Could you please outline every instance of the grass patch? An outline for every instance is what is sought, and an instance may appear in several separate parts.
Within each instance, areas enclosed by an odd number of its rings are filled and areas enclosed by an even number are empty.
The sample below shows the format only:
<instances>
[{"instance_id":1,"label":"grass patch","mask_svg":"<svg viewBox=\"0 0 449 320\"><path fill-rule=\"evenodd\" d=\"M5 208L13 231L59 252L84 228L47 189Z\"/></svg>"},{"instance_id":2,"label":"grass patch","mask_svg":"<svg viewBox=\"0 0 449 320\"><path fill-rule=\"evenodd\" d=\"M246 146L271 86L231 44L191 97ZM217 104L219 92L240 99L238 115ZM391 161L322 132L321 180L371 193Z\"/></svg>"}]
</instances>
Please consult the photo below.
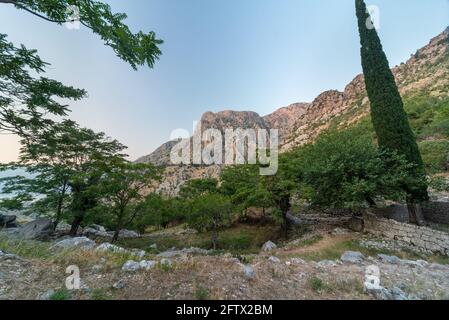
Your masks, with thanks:
<instances>
[{"instance_id":1,"label":"grass patch","mask_svg":"<svg viewBox=\"0 0 449 320\"><path fill-rule=\"evenodd\" d=\"M220 232L218 242L218 249L229 251L234 254L246 254L259 253L263 244L269 240L276 241L279 236L279 228L267 225L263 226L238 224ZM175 228L173 229L168 229L163 232L155 232L144 237L136 239L128 239L119 241L119 245L128 248L136 248L145 250L149 252L156 253L168 250L172 248L180 249L188 247L196 247L206 249L211 249L211 236L210 232L194 234L184 234L180 232L183 229ZM157 251L151 248L152 244L157 244Z\"/></svg>"},{"instance_id":2,"label":"grass patch","mask_svg":"<svg viewBox=\"0 0 449 320\"><path fill-rule=\"evenodd\" d=\"M109 270L118 266L122 266L127 261L133 258L132 254L128 254L107 252L99 252L87 250L59 249L52 248L53 244L49 242L43 242L28 240L9 239L1 237L0 240L0 250L4 251L8 253L15 254L25 259L33 260L37 260L42 262L53 263L60 265L76 265L81 268L91 266L97 263L102 258L106 258L105 270Z\"/></svg>"},{"instance_id":3,"label":"grass patch","mask_svg":"<svg viewBox=\"0 0 449 320\"><path fill-rule=\"evenodd\" d=\"M311 289L317 293L321 293L325 287L323 280L315 276L308 279L308 284Z\"/></svg>"}]
</instances>

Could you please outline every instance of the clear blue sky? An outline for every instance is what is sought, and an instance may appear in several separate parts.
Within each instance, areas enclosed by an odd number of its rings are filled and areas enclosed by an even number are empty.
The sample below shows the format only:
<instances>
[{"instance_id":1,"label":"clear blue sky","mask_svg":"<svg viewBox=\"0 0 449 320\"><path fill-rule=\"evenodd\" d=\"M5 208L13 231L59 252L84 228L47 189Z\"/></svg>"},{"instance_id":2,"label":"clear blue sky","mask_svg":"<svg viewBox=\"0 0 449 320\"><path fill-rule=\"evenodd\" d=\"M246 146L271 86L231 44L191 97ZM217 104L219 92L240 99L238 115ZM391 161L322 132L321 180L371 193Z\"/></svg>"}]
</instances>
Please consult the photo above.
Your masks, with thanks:
<instances>
[{"instance_id":1,"label":"clear blue sky","mask_svg":"<svg viewBox=\"0 0 449 320\"><path fill-rule=\"evenodd\" d=\"M155 31L165 42L161 59L153 70L143 68L136 72L115 56L112 50L104 46L100 38L85 29L71 31L6 5L0 5L0 32L8 34L11 41L38 49L41 57L52 64L48 71L50 76L65 83L87 89L90 98L73 104L71 117L82 125L102 131L128 145L131 158L147 154L167 140L172 130L179 128L191 129L192 121L199 120L203 112L227 109L255 111L263 115L294 102L311 101L324 90L341 89L361 71L358 39L353 0L108 0L114 11L128 13L128 23L133 30ZM379 6L381 15L381 37L391 65L399 64L449 25L449 0L378 0L366 3ZM10 138L0 137L1 150L0 161L12 160L16 146Z\"/></svg>"}]
</instances>

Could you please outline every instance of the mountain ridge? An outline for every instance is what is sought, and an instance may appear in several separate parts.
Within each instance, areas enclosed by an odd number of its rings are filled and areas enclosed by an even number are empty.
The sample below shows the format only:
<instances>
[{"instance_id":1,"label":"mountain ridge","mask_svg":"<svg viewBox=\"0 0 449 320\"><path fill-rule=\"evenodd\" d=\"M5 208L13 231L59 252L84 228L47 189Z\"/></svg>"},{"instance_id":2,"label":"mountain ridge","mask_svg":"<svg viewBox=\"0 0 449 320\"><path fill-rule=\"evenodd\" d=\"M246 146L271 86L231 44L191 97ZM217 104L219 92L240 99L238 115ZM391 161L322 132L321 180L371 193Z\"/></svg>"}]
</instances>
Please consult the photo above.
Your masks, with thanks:
<instances>
[{"instance_id":1,"label":"mountain ridge","mask_svg":"<svg viewBox=\"0 0 449 320\"><path fill-rule=\"evenodd\" d=\"M228 128L279 129L281 152L285 152L303 144L313 141L319 133L331 126L333 122L340 120L339 126L349 125L358 121L369 113L369 101L366 94L363 74L359 74L351 82L347 84L342 92L337 90L328 90L321 93L311 103L294 103L276 110L270 114L262 116L253 111L240 111L226 110L218 112L204 112L201 121L202 130L212 128L221 130ZM421 48L404 63L391 69L402 95L408 95L420 91L426 90L432 95L441 95L448 94L446 88L449 84L449 27L440 34L430 40L429 44ZM169 141L147 156L139 158L136 162L148 162L162 166L170 166L170 149L174 146L176 141Z\"/></svg>"}]
</instances>

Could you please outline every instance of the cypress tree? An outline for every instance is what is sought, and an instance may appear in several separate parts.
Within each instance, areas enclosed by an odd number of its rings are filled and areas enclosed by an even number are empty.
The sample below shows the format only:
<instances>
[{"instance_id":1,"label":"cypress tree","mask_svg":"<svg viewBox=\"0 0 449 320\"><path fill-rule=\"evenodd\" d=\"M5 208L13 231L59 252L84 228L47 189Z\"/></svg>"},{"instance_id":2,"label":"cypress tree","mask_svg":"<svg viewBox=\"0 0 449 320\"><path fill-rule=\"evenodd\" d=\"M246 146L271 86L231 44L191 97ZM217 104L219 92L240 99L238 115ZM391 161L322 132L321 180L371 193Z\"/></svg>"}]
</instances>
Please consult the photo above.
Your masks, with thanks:
<instances>
[{"instance_id":1,"label":"cypress tree","mask_svg":"<svg viewBox=\"0 0 449 320\"><path fill-rule=\"evenodd\" d=\"M376 30L373 26L370 14L367 12L366 3L362 0L355 0L356 6L356 12L358 20L358 27L360 35L362 66L365 78L366 88L371 106L371 115L373 124L378 140L379 147L395 151L405 156L407 160L416 165L414 173L418 177L423 177L425 173L423 162L417 143L406 114L400 94L386 56L383 50L381 42ZM424 184L419 184L406 186L409 197L409 204L428 200L427 186Z\"/></svg>"}]
</instances>

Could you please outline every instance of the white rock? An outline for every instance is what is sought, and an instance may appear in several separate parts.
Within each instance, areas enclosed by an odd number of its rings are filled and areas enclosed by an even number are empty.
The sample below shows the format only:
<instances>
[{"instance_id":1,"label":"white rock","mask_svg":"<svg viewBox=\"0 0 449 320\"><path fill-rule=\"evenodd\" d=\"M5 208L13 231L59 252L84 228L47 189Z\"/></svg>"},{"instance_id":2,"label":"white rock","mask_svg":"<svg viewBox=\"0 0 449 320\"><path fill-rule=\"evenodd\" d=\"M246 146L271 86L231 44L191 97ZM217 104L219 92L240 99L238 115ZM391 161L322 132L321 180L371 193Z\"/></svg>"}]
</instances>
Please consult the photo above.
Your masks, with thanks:
<instances>
[{"instance_id":1,"label":"white rock","mask_svg":"<svg viewBox=\"0 0 449 320\"><path fill-rule=\"evenodd\" d=\"M273 250L277 249L277 245L271 241L269 241L265 243L262 247L262 251L267 252L269 252Z\"/></svg>"},{"instance_id":2,"label":"white rock","mask_svg":"<svg viewBox=\"0 0 449 320\"><path fill-rule=\"evenodd\" d=\"M401 263L401 259L396 256L391 256L383 254L379 254L378 257L381 261L386 263L393 264L399 264Z\"/></svg>"},{"instance_id":3,"label":"white rock","mask_svg":"<svg viewBox=\"0 0 449 320\"><path fill-rule=\"evenodd\" d=\"M343 262L357 264L359 264L363 262L364 258L363 254L362 254L359 252L347 251L342 255L341 260Z\"/></svg>"},{"instance_id":4,"label":"white rock","mask_svg":"<svg viewBox=\"0 0 449 320\"><path fill-rule=\"evenodd\" d=\"M94 250L97 251L105 252L120 253L126 253L127 251L127 250L121 247L114 245L110 243L102 243Z\"/></svg>"},{"instance_id":5,"label":"white rock","mask_svg":"<svg viewBox=\"0 0 449 320\"><path fill-rule=\"evenodd\" d=\"M136 257L142 259L146 254L146 252L144 250L134 249L132 251L131 249L131 254Z\"/></svg>"},{"instance_id":6,"label":"white rock","mask_svg":"<svg viewBox=\"0 0 449 320\"><path fill-rule=\"evenodd\" d=\"M268 262L269 261L273 263L277 263L275 264L281 263L281 260L278 258L274 256L272 256L268 258Z\"/></svg>"},{"instance_id":7,"label":"white rock","mask_svg":"<svg viewBox=\"0 0 449 320\"><path fill-rule=\"evenodd\" d=\"M255 278L256 274L255 270L250 266L243 266L243 270L245 278L249 280L251 280Z\"/></svg>"},{"instance_id":8,"label":"white rock","mask_svg":"<svg viewBox=\"0 0 449 320\"><path fill-rule=\"evenodd\" d=\"M88 238L86 237L79 237L75 238L71 238L60 241L55 244L54 247L59 248L67 249L74 248L89 250L93 249L96 245L96 243Z\"/></svg>"},{"instance_id":9,"label":"white rock","mask_svg":"<svg viewBox=\"0 0 449 320\"><path fill-rule=\"evenodd\" d=\"M96 230L100 232L106 232L106 230L103 226L95 224L91 225L90 224L89 228Z\"/></svg>"},{"instance_id":10,"label":"white rock","mask_svg":"<svg viewBox=\"0 0 449 320\"><path fill-rule=\"evenodd\" d=\"M293 258L289 261L293 264L297 265L301 265L307 263L302 259L297 258Z\"/></svg>"},{"instance_id":11,"label":"white rock","mask_svg":"<svg viewBox=\"0 0 449 320\"><path fill-rule=\"evenodd\" d=\"M142 260L144 261L140 261L139 265L140 269L142 269L147 270L147 271L152 269L156 266L157 262L155 261L150 261Z\"/></svg>"},{"instance_id":12,"label":"white rock","mask_svg":"<svg viewBox=\"0 0 449 320\"><path fill-rule=\"evenodd\" d=\"M135 272L139 270L140 268L140 264L138 262L131 260L129 260L123 265L122 270L128 272Z\"/></svg>"}]
</instances>

